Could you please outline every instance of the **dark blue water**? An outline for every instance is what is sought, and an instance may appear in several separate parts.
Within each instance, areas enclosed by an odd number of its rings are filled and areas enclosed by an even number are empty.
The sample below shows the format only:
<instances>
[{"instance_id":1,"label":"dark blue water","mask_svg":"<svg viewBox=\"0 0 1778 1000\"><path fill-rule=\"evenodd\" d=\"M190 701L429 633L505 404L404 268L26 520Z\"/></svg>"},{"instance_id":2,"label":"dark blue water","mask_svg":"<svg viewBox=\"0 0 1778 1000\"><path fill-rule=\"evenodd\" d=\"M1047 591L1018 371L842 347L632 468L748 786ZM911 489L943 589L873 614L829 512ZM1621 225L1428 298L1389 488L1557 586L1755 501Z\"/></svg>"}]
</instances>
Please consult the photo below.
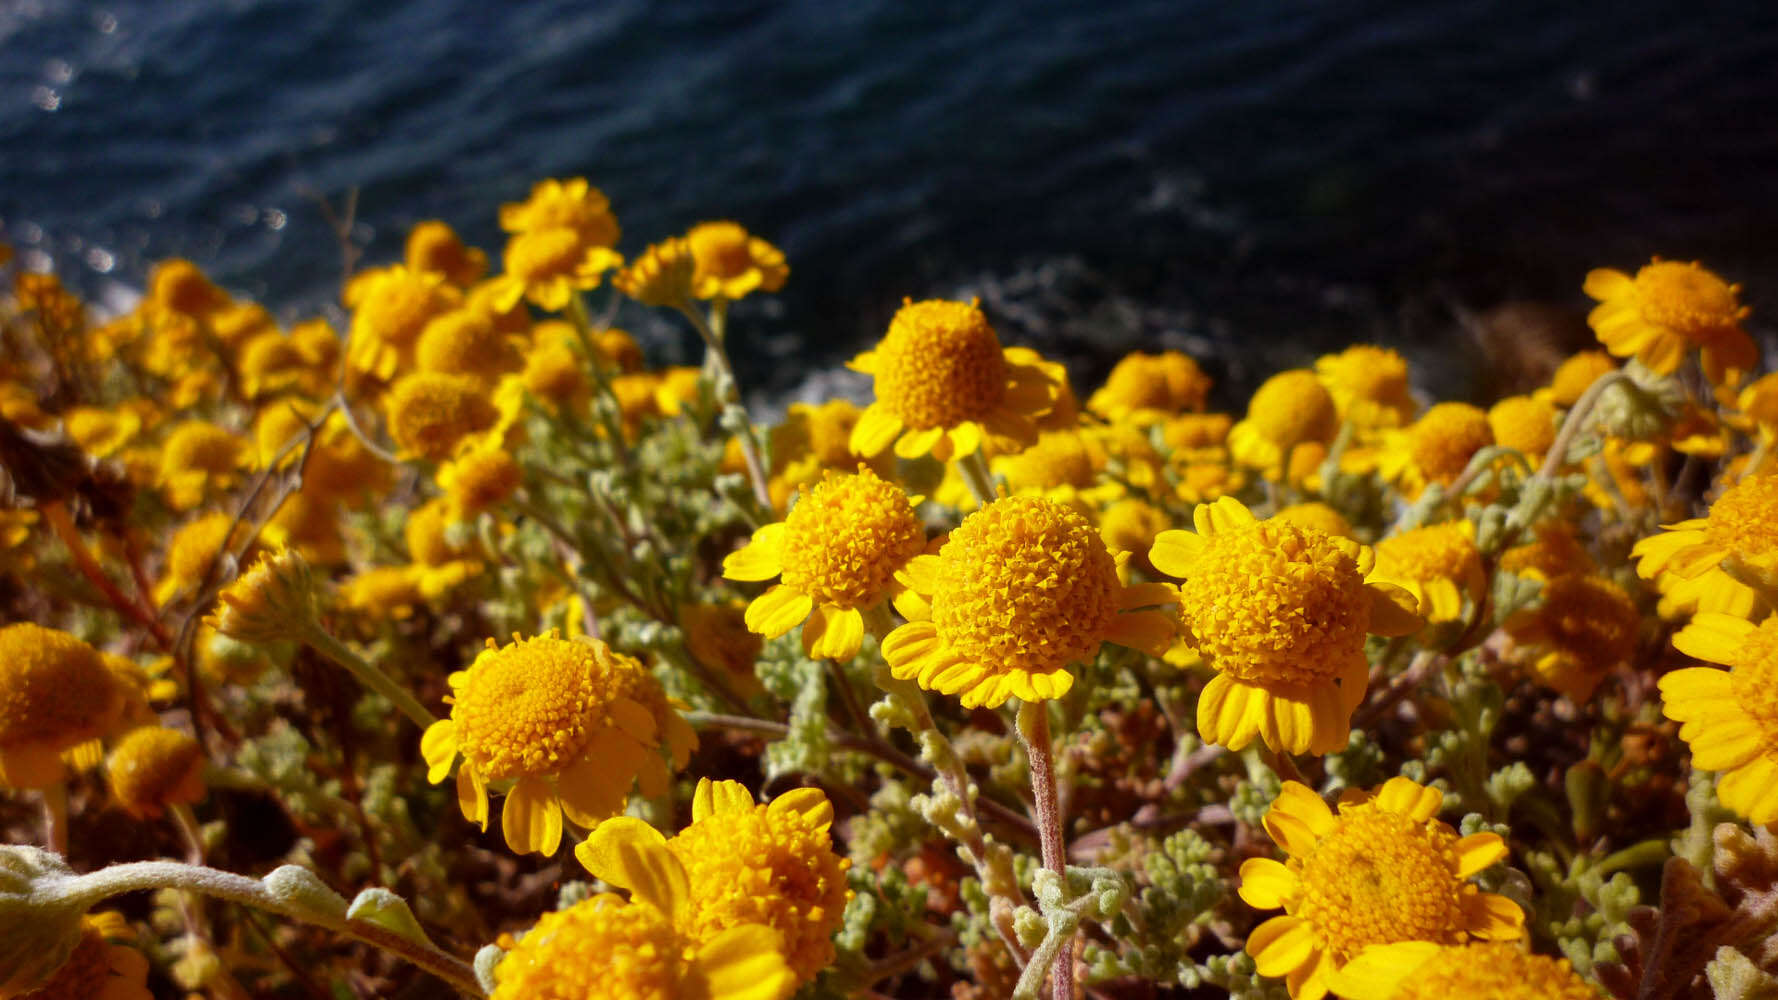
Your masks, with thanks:
<instances>
[{"instance_id":1,"label":"dark blue water","mask_svg":"<svg viewBox=\"0 0 1778 1000\"><path fill-rule=\"evenodd\" d=\"M1404 309L1453 299L1480 307L1509 296L1574 301L1588 266L1634 266L1652 253L1700 258L1743 282L1763 315L1778 310L1778 4L1417 2L1018 2L566 3L116 0L0 0L0 236L94 290L111 280L135 284L155 257L185 255L289 317L315 308L338 289L338 253L312 197L356 189L371 261L393 258L409 223L440 216L497 253L496 209L542 176L584 174L610 194L630 252L706 217L734 217L787 250L793 278L771 315L752 315L754 380L784 385L794 367L831 363L872 337L899 298L1005 286L1054 301L1003 318L1013 328L1099 312L1097 350L1166 340L1281 358L1351 339L1425 336L1398 321Z\"/></svg>"}]
</instances>

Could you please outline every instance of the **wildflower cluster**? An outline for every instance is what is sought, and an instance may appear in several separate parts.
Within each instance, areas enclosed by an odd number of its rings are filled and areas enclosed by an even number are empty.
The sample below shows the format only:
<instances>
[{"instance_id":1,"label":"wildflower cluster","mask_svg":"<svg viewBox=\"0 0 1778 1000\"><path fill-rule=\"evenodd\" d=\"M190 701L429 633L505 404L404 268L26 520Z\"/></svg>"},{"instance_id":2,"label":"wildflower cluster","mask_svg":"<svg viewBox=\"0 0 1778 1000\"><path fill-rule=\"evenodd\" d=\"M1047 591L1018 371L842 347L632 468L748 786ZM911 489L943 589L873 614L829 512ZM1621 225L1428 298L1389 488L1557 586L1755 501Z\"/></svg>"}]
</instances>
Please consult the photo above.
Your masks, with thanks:
<instances>
[{"instance_id":1,"label":"wildflower cluster","mask_svg":"<svg viewBox=\"0 0 1778 1000\"><path fill-rule=\"evenodd\" d=\"M793 405L764 425L743 407L733 364L791 271L781 250L730 220L627 248L610 200L584 178L559 178L498 211L503 249L476 249L436 219L413 227L401 257L349 276L335 315L286 325L183 260L161 263L128 313L98 317L52 276L7 268L0 325L0 825L0 997L389 995L738 1000L855 996L1387 998L1767 995L1773 982L1778 864L1778 374L1767 374L1740 287L1691 262L1585 275L1598 344L1496 401L1425 400L1403 355L1365 343L1269 376L1243 404L1216 409L1215 366L1177 351L1133 351L1086 393L979 301L908 298L855 368L861 395ZM682 324L703 347L699 365L662 368L616 323Z\"/></svg>"}]
</instances>

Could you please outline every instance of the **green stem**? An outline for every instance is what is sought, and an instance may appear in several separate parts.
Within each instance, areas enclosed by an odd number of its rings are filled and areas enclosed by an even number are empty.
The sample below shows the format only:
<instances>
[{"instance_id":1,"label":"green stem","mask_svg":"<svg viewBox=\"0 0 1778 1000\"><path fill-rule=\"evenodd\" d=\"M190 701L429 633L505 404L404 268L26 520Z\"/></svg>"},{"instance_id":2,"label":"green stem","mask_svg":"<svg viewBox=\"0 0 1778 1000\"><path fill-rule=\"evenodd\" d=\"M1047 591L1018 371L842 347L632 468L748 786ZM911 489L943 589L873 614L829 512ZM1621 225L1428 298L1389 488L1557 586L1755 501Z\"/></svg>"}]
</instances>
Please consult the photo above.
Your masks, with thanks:
<instances>
[{"instance_id":1,"label":"green stem","mask_svg":"<svg viewBox=\"0 0 1778 1000\"><path fill-rule=\"evenodd\" d=\"M982 452L978 449L955 460L956 468L980 504L985 506L997 499L997 493L994 487L992 476Z\"/></svg>"},{"instance_id":2,"label":"green stem","mask_svg":"<svg viewBox=\"0 0 1778 1000\"><path fill-rule=\"evenodd\" d=\"M688 302L682 301L675 306L691 323L705 343L707 359L717 374L717 399L725 406L741 406L738 380L725 347L726 301L717 299L709 322ZM773 511L767 476L759 445L755 438L753 424L749 418L736 434L756 499L764 511Z\"/></svg>"},{"instance_id":3,"label":"green stem","mask_svg":"<svg viewBox=\"0 0 1778 1000\"><path fill-rule=\"evenodd\" d=\"M467 997L485 997L470 965L430 944L412 940L372 922L345 917L342 905L340 914L313 907L298 906L273 894L261 880L205 867L165 861L150 861L116 865L72 879L62 890L66 898L83 901L88 908L109 897L129 892L169 888L202 894L275 913L294 920L318 926L392 952L452 986Z\"/></svg>"},{"instance_id":4,"label":"green stem","mask_svg":"<svg viewBox=\"0 0 1778 1000\"><path fill-rule=\"evenodd\" d=\"M324 656L349 672L363 685L388 699L423 730L439 720L417 700L413 694L318 625L311 625L300 638Z\"/></svg>"},{"instance_id":5,"label":"green stem","mask_svg":"<svg viewBox=\"0 0 1778 1000\"><path fill-rule=\"evenodd\" d=\"M1027 752L1043 865L1061 879L1066 879L1066 853L1055 776L1047 705L1043 702L1021 702L1017 714L1017 730ZM1073 965L1070 944L1072 932L1047 935L1044 944L1053 948L1052 988L1054 1000L1073 1000ZM1041 945L1028 968L1040 966Z\"/></svg>"}]
</instances>

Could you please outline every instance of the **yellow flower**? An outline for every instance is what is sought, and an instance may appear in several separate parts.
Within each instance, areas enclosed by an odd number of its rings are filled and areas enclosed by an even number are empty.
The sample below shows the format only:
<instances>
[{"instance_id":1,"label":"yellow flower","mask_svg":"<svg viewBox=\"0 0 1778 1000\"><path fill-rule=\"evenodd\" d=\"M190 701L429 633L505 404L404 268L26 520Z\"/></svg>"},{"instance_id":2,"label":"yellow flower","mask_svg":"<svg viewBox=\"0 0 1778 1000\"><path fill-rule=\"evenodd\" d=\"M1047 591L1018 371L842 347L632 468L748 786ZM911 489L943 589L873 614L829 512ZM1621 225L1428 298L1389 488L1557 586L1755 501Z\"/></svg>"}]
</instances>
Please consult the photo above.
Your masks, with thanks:
<instances>
[{"instance_id":1,"label":"yellow flower","mask_svg":"<svg viewBox=\"0 0 1778 1000\"><path fill-rule=\"evenodd\" d=\"M1533 396L1513 396L1499 401L1490 408L1487 418L1495 443L1522 452L1534 466L1542 461L1545 454L1554 444L1559 416L1554 406L1547 401Z\"/></svg>"},{"instance_id":2,"label":"yellow flower","mask_svg":"<svg viewBox=\"0 0 1778 1000\"><path fill-rule=\"evenodd\" d=\"M1123 494L1122 483L1102 475L1108 463L1107 451L1100 442L1076 430L1043 430L1031 446L1017 453L994 457L991 468L1006 480L1008 488L1015 494L1042 495L1090 514L1098 506ZM967 506L976 506L972 495Z\"/></svg>"},{"instance_id":3,"label":"yellow flower","mask_svg":"<svg viewBox=\"0 0 1778 1000\"><path fill-rule=\"evenodd\" d=\"M139 434L143 427L141 415L133 410L117 407L77 407L64 414L65 427L69 435L84 451L101 458L108 457L118 452Z\"/></svg>"},{"instance_id":4,"label":"yellow flower","mask_svg":"<svg viewBox=\"0 0 1778 1000\"><path fill-rule=\"evenodd\" d=\"M811 657L847 660L857 654L864 630L863 613L881 604L895 588L895 574L925 547L925 531L907 494L862 466L854 476L827 472L820 483L800 498L783 521L760 528L747 545L724 560L724 575L731 580L759 581L781 576L783 580L748 605L746 626L768 637L778 637L801 623L804 648Z\"/></svg>"},{"instance_id":5,"label":"yellow flower","mask_svg":"<svg viewBox=\"0 0 1778 1000\"><path fill-rule=\"evenodd\" d=\"M480 573L483 565L477 556L480 547L453 543L450 526L458 521L448 498L436 498L411 511L403 527L403 534L420 594L429 600L437 599Z\"/></svg>"},{"instance_id":6,"label":"yellow flower","mask_svg":"<svg viewBox=\"0 0 1778 1000\"><path fill-rule=\"evenodd\" d=\"M1517 944L1502 942L1476 942L1461 946L1415 941L1369 947L1328 980L1333 991L1350 1000L1446 1000L1460 997L1469 1000L1599 1000L1600 992L1574 972L1569 962L1523 951Z\"/></svg>"},{"instance_id":7,"label":"yellow flower","mask_svg":"<svg viewBox=\"0 0 1778 1000\"><path fill-rule=\"evenodd\" d=\"M372 619L399 620L409 617L426 596L422 583L425 578L424 568L411 566L377 566L362 571L342 583L338 589L338 597L343 607Z\"/></svg>"},{"instance_id":8,"label":"yellow flower","mask_svg":"<svg viewBox=\"0 0 1778 1000\"><path fill-rule=\"evenodd\" d=\"M1589 271L1583 287L1588 296L1600 301L1587 318L1606 350L1619 357L1634 357L1658 375L1674 373L1690 348L1700 348L1704 373L1715 384L1733 380L1729 372L1746 373L1758 362L1758 349L1739 324L1751 311L1737 302L1740 286L1727 283L1697 262L1662 261L1657 257L1633 277L1611 268Z\"/></svg>"},{"instance_id":9,"label":"yellow flower","mask_svg":"<svg viewBox=\"0 0 1778 1000\"><path fill-rule=\"evenodd\" d=\"M1407 363L1395 350L1369 345L1354 345L1337 354L1326 355L1316 360L1315 371L1332 398L1340 419L1352 423L1359 431L1402 427L1413 419L1417 406L1411 396Z\"/></svg>"},{"instance_id":10,"label":"yellow flower","mask_svg":"<svg viewBox=\"0 0 1778 1000\"><path fill-rule=\"evenodd\" d=\"M123 692L98 652L71 634L30 623L18 623L0 627L0 787L45 788L62 779L62 752L100 736L116 721L124 707Z\"/></svg>"},{"instance_id":11,"label":"yellow flower","mask_svg":"<svg viewBox=\"0 0 1778 1000\"><path fill-rule=\"evenodd\" d=\"M249 446L246 440L219 426L201 421L186 421L172 430L161 448L159 481L169 504L175 511L186 511L198 506L214 494L232 487L239 482L239 472L249 464Z\"/></svg>"},{"instance_id":12,"label":"yellow flower","mask_svg":"<svg viewBox=\"0 0 1778 1000\"><path fill-rule=\"evenodd\" d=\"M210 280L197 265L186 259L172 258L158 262L149 275L147 300L153 305L171 312L192 317L205 317L231 304L231 298Z\"/></svg>"},{"instance_id":13,"label":"yellow flower","mask_svg":"<svg viewBox=\"0 0 1778 1000\"><path fill-rule=\"evenodd\" d=\"M1637 606L1624 591L1605 577L1571 574L1551 578L1544 586L1537 605L1511 615L1503 626L1516 644L1531 647L1532 669L1544 683L1579 704L1585 702L1610 670L1630 660L1636 649L1641 616Z\"/></svg>"},{"instance_id":14,"label":"yellow flower","mask_svg":"<svg viewBox=\"0 0 1778 1000\"><path fill-rule=\"evenodd\" d=\"M1468 520L1413 528L1377 543L1374 579L1394 585L1412 594L1423 616L1431 623L1454 621L1462 618L1465 596L1473 602L1481 598L1486 582L1473 526Z\"/></svg>"},{"instance_id":15,"label":"yellow flower","mask_svg":"<svg viewBox=\"0 0 1778 1000\"><path fill-rule=\"evenodd\" d=\"M676 919L681 932L694 943L708 942L735 928L752 924L766 925L780 934L780 949L797 978L806 983L834 960L832 938L851 894L845 883L850 862L835 855L829 831L833 816L832 805L818 788L801 788L784 793L765 805L756 805L752 795L738 782L700 779L693 800L691 825L663 844L682 866L688 886L686 904ZM617 860L625 850L645 854L663 841L660 834L639 820L619 820L598 829L575 853L593 875L622 888L639 889L628 879L634 870Z\"/></svg>"},{"instance_id":16,"label":"yellow flower","mask_svg":"<svg viewBox=\"0 0 1778 1000\"><path fill-rule=\"evenodd\" d=\"M1507 846L1496 833L1461 836L1436 818L1444 794L1397 776L1369 794L1351 791L1342 799L1337 816L1309 787L1288 780L1263 819L1266 830L1287 855L1286 862L1254 857L1241 864L1239 896L1256 909L1284 908L1285 913L1264 921L1249 934L1246 946L1262 976L1284 977L1293 1000L1318 1000L1329 992L1328 979L1370 946L1413 940L1455 945L1471 940L1510 941L1522 936L1524 915L1517 905L1501 895L1480 892L1468 879L1507 856Z\"/></svg>"},{"instance_id":17,"label":"yellow flower","mask_svg":"<svg viewBox=\"0 0 1778 1000\"><path fill-rule=\"evenodd\" d=\"M1579 352L1565 360L1557 367L1547 391L1548 398L1556 405L1563 408L1572 407L1598 379L1616 370L1617 364L1607 352L1594 350Z\"/></svg>"},{"instance_id":18,"label":"yellow flower","mask_svg":"<svg viewBox=\"0 0 1778 1000\"><path fill-rule=\"evenodd\" d=\"M291 391L306 391L314 387L315 373L300 346L281 331L273 329L257 335L247 341L241 349L236 367L239 374L241 393L249 402Z\"/></svg>"},{"instance_id":19,"label":"yellow flower","mask_svg":"<svg viewBox=\"0 0 1778 1000\"><path fill-rule=\"evenodd\" d=\"M452 310L433 319L426 325L417 342L415 353L416 370L474 376L485 381L493 380L502 374L519 370L523 362L514 338L497 327L489 314L481 310L466 307Z\"/></svg>"},{"instance_id":20,"label":"yellow flower","mask_svg":"<svg viewBox=\"0 0 1778 1000\"><path fill-rule=\"evenodd\" d=\"M732 680L748 694L761 690L755 671L763 645L762 637L747 627L745 620L746 602L737 600L723 603L700 603L681 606L679 616L687 647L693 657L725 678Z\"/></svg>"},{"instance_id":21,"label":"yellow flower","mask_svg":"<svg viewBox=\"0 0 1778 1000\"><path fill-rule=\"evenodd\" d=\"M1595 565L1590 555L1566 524L1556 521L1544 521L1535 526L1535 541L1513 547L1502 554L1498 565L1501 570L1544 582L1565 575L1590 573Z\"/></svg>"},{"instance_id":22,"label":"yellow flower","mask_svg":"<svg viewBox=\"0 0 1778 1000\"><path fill-rule=\"evenodd\" d=\"M1148 566L1148 553L1156 536L1168 528L1167 516L1162 510L1140 499L1130 498L1117 501L1106 508L1099 521L1099 532L1108 550L1115 554L1122 552L1131 553L1131 559L1140 565Z\"/></svg>"},{"instance_id":23,"label":"yellow flower","mask_svg":"<svg viewBox=\"0 0 1778 1000\"><path fill-rule=\"evenodd\" d=\"M552 413L577 412L583 410L591 395L591 383L580 356L564 343L539 343L527 353L519 381L525 391L537 399Z\"/></svg>"},{"instance_id":24,"label":"yellow flower","mask_svg":"<svg viewBox=\"0 0 1778 1000\"><path fill-rule=\"evenodd\" d=\"M760 925L747 925L699 946L692 946L674 927L671 914L684 907L685 876L662 846L656 848L646 860L669 866L636 888L636 901L627 903L614 894L599 894L560 911L544 915L519 941L514 942L495 969L495 1000L785 1000L795 989L798 981L777 952L774 932Z\"/></svg>"},{"instance_id":25,"label":"yellow flower","mask_svg":"<svg viewBox=\"0 0 1778 1000\"><path fill-rule=\"evenodd\" d=\"M1278 373L1265 381L1251 398L1246 418L1230 429L1227 442L1231 454L1241 465L1261 471L1271 479L1283 476L1286 459L1301 445L1330 443L1338 431L1339 421L1332 397L1314 373L1305 368Z\"/></svg>"},{"instance_id":26,"label":"yellow flower","mask_svg":"<svg viewBox=\"0 0 1778 1000\"><path fill-rule=\"evenodd\" d=\"M777 292L789 276L783 253L769 242L749 234L745 228L731 221L701 223L688 232L685 239L694 262L692 291L698 298L736 300L755 290Z\"/></svg>"},{"instance_id":27,"label":"yellow flower","mask_svg":"<svg viewBox=\"0 0 1778 1000\"><path fill-rule=\"evenodd\" d=\"M998 439L997 450L1013 451L1036 440L1035 418L1052 403L1055 387L1038 367L1011 362L981 310L973 303L932 300L915 303L906 299L877 347L856 357L850 367L874 376L875 399L861 416L850 437L854 452L876 456L893 442L897 456L914 459L930 452L941 461L978 451L986 434Z\"/></svg>"},{"instance_id":28,"label":"yellow flower","mask_svg":"<svg viewBox=\"0 0 1778 1000\"><path fill-rule=\"evenodd\" d=\"M502 229L512 234L557 228L567 228L575 231L581 245L614 247L620 238L620 230L604 193L581 177L566 180L548 179L535 183L527 202L503 204L498 217Z\"/></svg>"},{"instance_id":29,"label":"yellow flower","mask_svg":"<svg viewBox=\"0 0 1778 1000\"><path fill-rule=\"evenodd\" d=\"M1316 500L1288 506L1280 509L1273 515L1273 519L1318 531L1329 536L1354 537L1353 528L1344 516L1327 504Z\"/></svg>"},{"instance_id":30,"label":"yellow flower","mask_svg":"<svg viewBox=\"0 0 1778 1000\"><path fill-rule=\"evenodd\" d=\"M1672 638L1675 648L1689 656L1729 668L1725 671L1707 667L1683 668L1664 675L1659 681L1667 717L1683 723L1679 735L1690 745L1694 769L1721 772L1716 791L1723 805L1759 825L1778 821L1778 617L1769 617L1757 626L1739 617L1702 611Z\"/></svg>"},{"instance_id":31,"label":"yellow flower","mask_svg":"<svg viewBox=\"0 0 1778 1000\"><path fill-rule=\"evenodd\" d=\"M1461 475L1476 452L1494 443L1493 432L1487 416L1481 409L1466 403L1447 402L1434 405L1407 429L1390 433L1378 466L1384 478L1396 484L1407 497L1416 499L1431 482L1448 487Z\"/></svg>"},{"instance_id":32,"label":"yellow flower","mask_svg":"<svg viewBox=\"0 0 1778 1000\"><path fill-rule=\"evenodd\" d=\"M154 995L145 984L151 966L144 956L133 948L111 943L134 936L124 919L115 912L83 915L80 919L80 939L68 956L49 977L27 992L11 993L12 983L0 983L0 994L25 1000L152 1000Z\"/></svg>"},{"instance_id":33,"label":"yellow flower","mask_svg":"<svg viewBox=\"0 0 1778 1000\"><path fill-rule=\"evenodd\" d=\"M464 817L487 829L489 785L509 785L502 814L502 829L508 846L517 853L555 854L562 838L564 816L578 826L591 828L623 811L631 784L638 781L645 796L664 794L670 777L662 745L682 767L696 738L645 667L638 660L615 652L598 640L573 641L551 634L497 646L492 639L468 669L451 675L451 718L432 724L423 736L422 749L432 783L444 781L460 753L465 762L458 770L458 802Z\"/></svg>"},{"instance_id":34,"label":"yellow flower","mask_svg":"<svg viewBox=\"0 0 1778 1000\"><path fill-rule=\"evenodd\" d=\"M622 264L622 257L606 245L585 242L577 230L564 226L520 231L511 236L504 253L505 274L493 281L492 303L501 310L513 308L522 298L545 310L554 312L566 309L575 294L597 286L605 272Z\"/></svg>"},{"instance_id":35,"label":"yellow flower","mask_svg":"<svg viewBox=\"0 0 1778 1000\"><path fill-rule=\"evenodd\" d=\"M690 243L683 238L671 238L647 248L643 255L613 277L613 284L619 291L642 304L655 307L680 305L691 302L696 265Z\"/></svg>"},{"instance_id":36,"label":"yellow flower","mask_svg":"<svg viewBox=\"0 0 1778 1000\"><path fill-rule=\"evenodd\" d=\"M1774 593L1778 593L1778 475L1747 477L1725 492L1711 505L1707 517L1691 519L1664 526L1664 533L1639 540L1632 550L1640 577L1661 581L1669 577L1691 585L1676 594L1663 585L1663 614L1695 610L1723 612L1750 619L1764 614Z\"/></svg>"},{"instance_id":37,"label":"yellow flower","mask_svg":"<svg viewBox=\"0 0 1778 1000\"><path fill-rule=\"evenodd\" d=\"M1203 409L1211 382L1192 358L1178 351L1168 351L1157 354L1134 352L1119 360L1107 377L1105 384L1088 399L1087 409L1113 422L1131 419L1140 424L1151 423L1164 416Z\"/></svg>"},{"instance_id":38,"label":"yellow flower","mask_svg":"<svg viewBox=\"0 0 1778 1000\"><path fill-rule=\"evenodd\" d=\"M440 466L437 475L438 484L448 498L456 519L467 519L499 504L514 494L522 484L523 470L507 449L501 436L496 433L471 437L460 445L455 456Z\"/></svg>"},{"instance_id":39,"label":"yellow flower","mask_svg":"<svg viewBox=\"0 0 1778 1000\"><path fill-rule=\"evenodd\" d=\"M107 760L107 775L113 797L126 811L139 818L158 818L170 806L194 804L205 796L204 767L206 762L201 748L191 736L158 724L133 729L119 741Z\"/></svg>"},{"instance_id":40,"label":"yellow flower","mask_svg":"<svg viewBox=\"0 0 1778 1000\"><path fill-rule=\"evenodd\" d=\"M193 520L175 532L168 544L161 579L155 590L156 603L164 606L179 595L195 591L205 580L215 562L226 552L235 518L228 513L216 512ZM218 572L209 582L220 582L224 577Z\"/></svg>"},{"instance_id":41,"label":"yellow flower","mask_svg":"<svg viewBox=\"0 0 1778 1000\"><path fill-rule=\"evenodd\" d=\"M1162 612L1128 610L1174 603L1172 588L1162 584L1122 585L1114 558L1088 520L1073 509L1039 497L1012 497L992 502L964 519L935 554L915 557L898 577L910 588L895 605L910 621L886 636L881 649L895 677L916 680L923 688L959 696L964 707L998 707L1011 696L1030 701L1060 698L1073 686L1069 664L1090 662L1106 640L1159 654L1174 636L1174 623Z\"/></svg>"},{"instance_id":42,"label":"yellow flower","mask_svg":"<svg viewBox=\"0 0 1778 1000\"><path fill-rule=\"evenodd\" d=\"M416 224L410 231L405 246L405 264L414 272L439 274L456 287L466 288L478 282L486 272L488 264L487 254L478 248L466 246L452 228L442 220L427 220Z\"/></svg>"},{"instance_id":43,"label":"yellow flower","mask_svg":"<svg viewBox=\"0 0 1778 1000\"><path fill-rule=\"evenodd\" d=\"M395 383L385 402L390 434L405 458L417 457L438 461L449 457L464 438L494 428L501 416L489 397L487 389L476 379L467 376L420 372L407 375Z\"/></svg>"},{"instance_id":44,"label":"yellow flower","mask_svg":"<svg viewBox=\"0 0 1778 1000\"><path fill-rule=\"evenodd\" d=\"M1195 533L1172 529L1158 536L1149 557L1159 571L1185 579L1179 593L1185 642L1194 647L1217 673L1200 695L1196 715L1203 740L1240 751L1258 735L1270 749L1293 753L1330 753L1346 747L1351 714L1364 698L1369 668L1364 649L1367 634L1402 635L1418 630L1422 622L1410 609L1411 597L1397 588L1370 580L1374 554L1354 541L1277 519L1261 521L1231 496L1194 510Z\"/></svg>"},{"instance_id":45,"label":"yellow flower","mask_svg":"<svg viewBox=\"0 0 1778 1000\"><path fill-rule=\"evenodd\" d=\"M347 291L346 304L353 310L346 352L347 366L352 373L385 383L392 380L398 373L412 370L416 344L429 323L461 302L461 294L437 273L420 273L398 265L355 276Z\"/></svg>"},{"instance_id":46,"label":"yellow flower","mask_svg":"<svg viewBox=\"0 0 1778 1000\"><path fill-rule=\"evenodd\" d=\"M269 643L298 636L312 623L316 613L315 594L312 576L305 561L295 551L280 548L265 550L246 572L240 574L220 591L215 612L204 621L231 638L252 643Z\"/></svg>"}]
</instances>

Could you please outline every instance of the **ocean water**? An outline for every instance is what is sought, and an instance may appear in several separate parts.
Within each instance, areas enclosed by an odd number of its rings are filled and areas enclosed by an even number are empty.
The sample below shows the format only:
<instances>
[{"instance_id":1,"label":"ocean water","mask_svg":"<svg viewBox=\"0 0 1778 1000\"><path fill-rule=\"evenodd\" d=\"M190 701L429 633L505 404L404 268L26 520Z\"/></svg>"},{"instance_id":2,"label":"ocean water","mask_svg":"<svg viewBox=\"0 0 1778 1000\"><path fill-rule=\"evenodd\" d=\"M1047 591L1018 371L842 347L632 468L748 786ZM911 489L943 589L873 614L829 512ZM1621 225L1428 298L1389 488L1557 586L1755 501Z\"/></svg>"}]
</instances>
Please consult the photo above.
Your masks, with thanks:
<instances>
[{"instance_id":1,"label":"ocean water","mask_svg":"<svg viewBox=\"0 0 1778 1000\"><path fill-rule=\"evenodd\" d=\"M101 298L138 285L154 258L186 255L288 319L316 311L338 295L340 256L316 201L358 190L358 237L372 262L394 258L410 223L438 216L497 254L496 208L547 175L584 175L611 195L629 253L705 218L733 217L783 247L793 268L786 292L738 317L739 359L748 384L779 392L869 343L903 296L983 294L1008 340L1032 340L1068 356L1090 379L1120 350L1169 344L1198 350L1234 386L1331 345L1371 338L1438 355L1454 309L1522 298L1576 305L1589 266L1633 267L1654 254L1700 258L1743 283L1760 316L1778 309L1778 4L1628 1L1608 5L1386 0L977 3L538 2L283 0L0 0L0 238Z\"/></svg>"}]
</instances>

